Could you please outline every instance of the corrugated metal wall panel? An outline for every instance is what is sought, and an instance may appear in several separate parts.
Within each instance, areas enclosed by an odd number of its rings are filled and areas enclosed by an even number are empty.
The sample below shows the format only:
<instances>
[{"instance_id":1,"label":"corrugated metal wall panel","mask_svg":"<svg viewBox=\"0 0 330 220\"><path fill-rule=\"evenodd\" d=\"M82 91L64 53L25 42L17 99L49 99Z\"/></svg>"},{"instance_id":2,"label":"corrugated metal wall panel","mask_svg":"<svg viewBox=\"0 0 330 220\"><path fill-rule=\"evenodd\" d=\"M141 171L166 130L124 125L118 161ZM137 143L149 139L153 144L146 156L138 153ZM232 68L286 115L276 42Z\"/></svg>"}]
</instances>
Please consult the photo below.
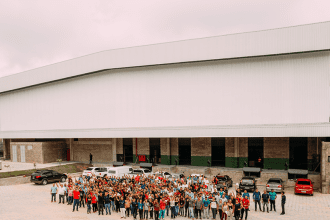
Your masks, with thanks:
<instances>
[{"instance_id":1,"label":"corrugated metal wall panel","mask_svg":"<svg viewBox=\"0 0 330 220\"><path fill-rule=\"evenodd\" d=\"M225 59L243 57L291 53L309 51L326 50L330 50L330 22L323 22L314 24L254 32L220 36L182 41L151 45L105 51L89 55L47 66L6 77L0 78L0 93L2 92L47 82L79 75L105 69L119 68L163 64L216 59Z\"/></svg>"},{"instance_id":2,"label":"corrugated metal wall panel","mask_svg":"<svg viewBox=\"0 0 330 220\"><path fill-rule=\"evenodd\" d=\"M181 64L113 70L58 82L29 88L0 95L0 132L41 130L46 131L69 129L75 129L79 130L90 129L138 128L149 127L159 128L164 127L174 127L193 126L259 124L318 123L328 122L329 116L329 52L319 52L315 53L275 56ZM187 136L204 136L204 131L198 130L200 134L186 129L183 133ZM254 129L242 131L247 136L252 136ZM148 133L141 131L147 137L152 137L153 132ZM210 130L206 130L205 134L210 134Z\"/></svg>"}]
</instances>

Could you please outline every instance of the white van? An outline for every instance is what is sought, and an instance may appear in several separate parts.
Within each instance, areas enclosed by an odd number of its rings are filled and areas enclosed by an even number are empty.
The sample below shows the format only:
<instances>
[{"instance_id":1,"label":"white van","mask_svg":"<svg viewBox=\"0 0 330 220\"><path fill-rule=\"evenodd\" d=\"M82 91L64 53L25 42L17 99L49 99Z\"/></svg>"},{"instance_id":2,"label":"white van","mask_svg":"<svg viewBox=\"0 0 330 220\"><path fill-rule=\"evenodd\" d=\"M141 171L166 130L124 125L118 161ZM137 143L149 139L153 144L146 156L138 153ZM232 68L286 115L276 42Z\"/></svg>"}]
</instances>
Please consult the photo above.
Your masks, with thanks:
<instances>
[{"instance_id":1,"label":"white van","mask_svg":"<svg viewBox=\"0 0 330 220\"><path fill-rule=\"evenodd\" d=\"M128 166L121 166L117 167L106 167L103 171L103 172L96 173L96 176L101 177L109 176L110 177L112 176L117 177L121 177L130 173L133 171L132 167Z\"/></svg>"}]
</instances>

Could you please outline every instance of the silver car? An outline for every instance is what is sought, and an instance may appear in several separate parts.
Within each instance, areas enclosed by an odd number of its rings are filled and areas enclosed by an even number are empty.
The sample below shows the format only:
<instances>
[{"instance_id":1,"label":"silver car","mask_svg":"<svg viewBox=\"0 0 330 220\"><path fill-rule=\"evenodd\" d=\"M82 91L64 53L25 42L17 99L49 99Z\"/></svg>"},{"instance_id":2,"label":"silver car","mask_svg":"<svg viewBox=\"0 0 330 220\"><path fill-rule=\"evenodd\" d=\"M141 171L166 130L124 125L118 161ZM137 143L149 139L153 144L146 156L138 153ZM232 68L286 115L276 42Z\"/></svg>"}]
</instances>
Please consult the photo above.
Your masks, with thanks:
<instances>
[{"instance_id":1,"label":"silver car","mask_svg":"<svg viewBox=\"0 0 330 220\"><path fill-rule=\"evenodd\" d=\"M269 192L273 189L275 193L276 192L282 192L280 191L284 190L284 181L282 179L278 178L270 178L267 183L266 186L266 191Z\"/></svg>"}]
</instances>

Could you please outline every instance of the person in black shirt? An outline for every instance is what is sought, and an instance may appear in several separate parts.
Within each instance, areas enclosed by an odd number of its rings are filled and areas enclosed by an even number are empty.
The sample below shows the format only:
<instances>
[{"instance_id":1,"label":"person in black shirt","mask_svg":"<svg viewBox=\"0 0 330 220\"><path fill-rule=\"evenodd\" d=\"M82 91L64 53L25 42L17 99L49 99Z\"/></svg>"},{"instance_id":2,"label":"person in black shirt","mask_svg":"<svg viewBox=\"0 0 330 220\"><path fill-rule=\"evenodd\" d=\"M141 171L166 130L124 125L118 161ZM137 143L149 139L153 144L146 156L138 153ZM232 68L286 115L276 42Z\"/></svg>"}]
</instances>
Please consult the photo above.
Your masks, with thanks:
<instances>
[{"instance_id":1,"label":"person in black shirt","mask_svg":"<svg viewBox=\"0 0 330 220\"><path fill-rule=\"evenodd\" d=\"M102 194L103 193L98 193L98 206L99 216L102 211L102 215L104 215L103 210L104 198Z\"/></svg>"},{"instance_id":2,"label":"person in black shirt","mask_svg":"<svg viewBox=\"0 0 330 220\"><path fill-rule=\"evenodd\" d=\"M133 198L132 207L133 216L134 220L138 219L135 217L137 217L138 203L137 203L135 198Z\"/></svg>"},{"instance_id":3,"label":"person in black shirt","mask_svg":"<svg viewBox=\"0 0 330 220\"><path fill-rule=\"evenodd\" d=\"M104 204L105 208L106 214L107 216L109 212L109 215L111 215L110 202L110 197L108 193L109 192L106 192L104 197L104 201L105 205Z\"/></svg>"},{"instance_id":4,"label":"person in black shirt","mask_svg":"<svg viewBox=\"0 0 330 220\"><path fill-rule=\"evenodd\" d=\"M86 198L85 197L85 193L80 187L79 193L80 191L80 209L82 204L85 209L85 202L84 202Z\"/></svg>"},{"instance_id":5,"label":"person in black shirt","mask_svg":"<svg viewBox=\"0 0 330 220\"><path fill-rule=\"evenodd\" d=\"M87 214L90 214L91 212L91 203L92 201L91 194L88 194L87 199Z\"/></svg>"},{"instance_id":6,"label":"person in black shirt","mask_svg":"<svg viewBox=\"0 0 330 220\"><path fill-rule=\"evenodd\" d=\"M236 203L234 207L234 215L236 220L239 220L241 215L241 202L240 204L238 200L236 200Z\"/></svg>"},{"instance_id":7,"label":"person in black shirt","mask_svg":"<svg viewBox=\"0 0 330 220\"><path fill-rule=\"evenodd\" d=\"M90 164L92 164L93 155L90 153Z\"/></svg>"},{"instance_id":8,"label":"person in black shirt","mask_svg":"<svg viewBox=\"0 0 330 220\"><path fill-rule=\"evenodd\" d=\"M267 211L269 214L269 202L270 198L269 195L266 190L265 190L263 194L262 195L263 208L263 212L265 212L265 204L267 207Z\"/></svg>"},{"instance_id":9,"label":"person in black shirt","mask_svg":"<svg viewBox=\"0 0 330 220\"><path fill-rule=\"evenodd\" d=\"M285 213L285 208L286 198L285 193L283 190L282 192L281 195L282 193L281 201L282 211L281 215L284 215Z\"/></svg>"},{"instance_id":10,"label":"person in black shirt","mask_svg":"<svg viewBox=\"0 0 330 220\"><path fill-rule=\"evenodd\" d=\"M187 194L186 196L185 201L185 217L189 216L188 215L189 202L189 198Z\"/></svg>"}]
</instances>

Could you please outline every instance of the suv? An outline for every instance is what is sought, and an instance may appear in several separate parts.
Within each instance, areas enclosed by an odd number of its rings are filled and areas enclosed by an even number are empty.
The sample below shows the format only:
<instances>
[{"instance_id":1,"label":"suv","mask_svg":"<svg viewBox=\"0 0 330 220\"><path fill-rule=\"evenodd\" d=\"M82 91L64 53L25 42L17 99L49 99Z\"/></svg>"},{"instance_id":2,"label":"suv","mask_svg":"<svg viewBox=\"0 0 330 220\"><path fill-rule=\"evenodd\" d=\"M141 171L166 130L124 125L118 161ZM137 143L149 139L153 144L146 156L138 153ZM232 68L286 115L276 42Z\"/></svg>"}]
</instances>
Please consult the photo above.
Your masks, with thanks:
<instances>
[{"instance_id":1,"label":"suv","mask_svg":"<svg viewBox=\"0 0 330 220\"><path fill-rule=\"evenodd\" d=\"M306 179L300 178L296 180L294 192L296 194L300 193L304 194L308 194L312 196L313 196L314 189L313 188L313 183L310 179Z\"/></svg>"},{"instance_id":2,"label":"suv","mask_svg":"<svg viewBox=\"0 0 330 220\"><path fill-rule=\"evenodd\" d=\"M67 178L67 175L65 174L58 173L57 171L49 170L37 170L37 171L31 174L31 178L30 181L36 184L41 184L45 185L49 183L50 182L59 182L57 181L65 182Z\"/></svg>"},{"instance_id":3,"label":"suv","mask_svg":"<svg viewBox=\"0 0 330 220\"><path fill-rule=\"evenodd\" d=\"M138 175L143 175L148 176L152 174L153 173L149 170L151 169L142 168L138 168L140 169L133 169L131 173L127 174L131 177L133 176L134 177Z\"/></svg>"},{"instance_id":4,"label":"suv","mask_svg":"<svg viewBox=\"0 0 330 220\"><path fill-rule=\"evenodd\" d=\"M220 188L225 188L223 187L226 186L228 190L230 186L231 188L233 184L233 183L232 179L227 175L222 176L218 175L216 177L218 181L217 184L217 190L220 190ZM225 185L223 184L225 183Z\"/></svg>"},{"instance_id":5,"label":"suv","mask_svg":"<svg viewBox=\"0 0 330 220\"><path fill-rule=\"evenodd\" d=\"M256 187L256 182L255 177L247 176L248 177L244 177L240 180L239 187L242 191L246 190L249 191L249 190L253 192L255 191Z\"/></svg>"}]
</instances>

